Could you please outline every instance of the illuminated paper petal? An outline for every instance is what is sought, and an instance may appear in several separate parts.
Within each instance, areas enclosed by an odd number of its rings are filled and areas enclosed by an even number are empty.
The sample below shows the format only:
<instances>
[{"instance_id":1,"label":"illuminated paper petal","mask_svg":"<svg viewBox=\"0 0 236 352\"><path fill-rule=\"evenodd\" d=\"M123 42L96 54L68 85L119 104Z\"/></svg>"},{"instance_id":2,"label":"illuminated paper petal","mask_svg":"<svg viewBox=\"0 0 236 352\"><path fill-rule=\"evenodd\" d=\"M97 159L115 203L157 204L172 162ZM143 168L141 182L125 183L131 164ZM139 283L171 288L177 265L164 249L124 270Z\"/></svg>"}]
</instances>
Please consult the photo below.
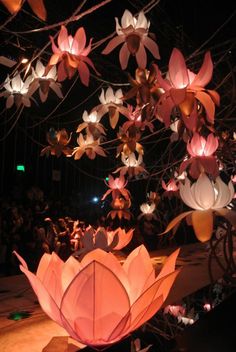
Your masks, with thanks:
<instances>
[{"instance_id":1,"label":"illuminated paper petal","mask_svg":"<svg viewBox=\"0 0 236 352\"><path fill-rule=\"evenodd\" d=\"M28 2L34 13L41 19L45 21L47 16L45 7L43 1L44 0L28 0ZM1 1L11 14L13 14L19 11L21 8L24 2L21 0L1 0Z\"/></svg>"},{"instance_id":2,"label":"illuminated paper petal","mask_svg":"<svg viewBox=\"0 0 236 352\"><path fill-rule=\"evenodd\" d=\"M172 220L170 222L166 228L164 232L161 233L161 235L166 233L168 232L181 222L182 218L183 219L193 212L194 211L189 211L182 213L176 217Z\"/></svg>"},{"instance_id":3,"label":"illuminated paper petal","mask_svg":"<svg viewBox=\"0 0 236 352\"><path fill-rule=\"evenodd\" d=\"M209 210L204 210L206 211L199 210L193 211L191 216L192 222L193 227L195 234L199 241L204 242L208 241L211 237L213 232L213 213L211 209Z\"/></svg>"},{"instance_id":4,"label":"illuminated paper petal","mask_svg":"<svg viewBox=\"0 0 236 352\"><path fill-rule=\"evenodd\" d=\"M8 10L11 14L13 14L19 11L22 5L22 0L1 0L1 1L3 4Z\"/></svg>"},{"instance_id":5,"label":"illuminated paper petal","mask_svg":"<svg viewBox=\"0 0 236 352\"><path fill-rule=\"evenodd\" d=\"M209 51L205 54L203 63L198 73L195 77L192 83L192 85L203 87L205 87L210 81L212 77L213 71L213 62L212 62L210 53Z\"/></svg>"},{"instance_id":6,"label":"illuminated paper petal","mask_svg":"<svg viewBox=\"0 0 236 352\"><path fill-rule=\"evenodd\" d=\"M74 279L68 288L63 298L61 305L61 310L68 322L75 322L75 329L80 341L89 345L106 344L114 325L116 326L129 309L130 305L128 294L122 284L114 273L109 268L98 262L93 261L84 268ZM83 305L80 304L79 318L78 315L78 311L74 309L74 304L75 306L83 301ZM74 302L73 306L70 302Z\"/></svg>"},{"instance_id":7,"label":"illuminated paper petal","mask_svg":"<svg viewBox=\"0 0 236 352\"><path fill-rule=\"evenodd\" d=\"M181 52L176 48L174 48L171 55L169 65L169 74L171 81L176 88L182 88L186 87L189 83L189 81L187 69L185 62L185 60Z\"/></svg>"},{"instance_id":8,"label":"illuminated paper petal","mask_svg":"<svg viewBox=\"0 0 236 352\"><path fill-rule=\"evenodd\" d=\"M47 13L44 5L43 0L28 0L28 2L33 12L41 19L45 21L47 16Z\"/></svg>"},{"instance_id":9,"label":"illuminated paper petal","mask_svg":"<svg viewBox=\"0 0 236 352\"><path fill-rule=\"evenodd\" d=\"M215 105L214 103L208 94L204 92L200 91L196 93L196 97L204 107L206 111L208 121L212 123L214 123L215 109Z\"/></svg>"}]
</instances>

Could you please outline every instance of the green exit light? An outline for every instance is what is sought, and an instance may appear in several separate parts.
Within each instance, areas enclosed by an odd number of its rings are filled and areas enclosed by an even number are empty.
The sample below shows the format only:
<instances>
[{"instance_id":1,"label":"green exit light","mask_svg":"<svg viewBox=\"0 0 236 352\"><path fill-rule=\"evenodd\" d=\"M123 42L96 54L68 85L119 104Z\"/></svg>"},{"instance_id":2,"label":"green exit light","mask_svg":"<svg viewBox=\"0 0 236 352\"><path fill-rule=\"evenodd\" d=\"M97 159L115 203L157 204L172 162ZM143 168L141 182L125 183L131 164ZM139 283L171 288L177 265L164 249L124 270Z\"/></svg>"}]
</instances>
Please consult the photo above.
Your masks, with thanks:
<instances>
[{"instance_id":1,"label":"green exit light","mask_svg":"<svg viewBox=\"0 0 236 352\"><path fill-rule=\"evenodd\" d=\"M25 172L25 168L24 165L17 165L16 167L17 171Z\"/></svg>"}]
</instances>

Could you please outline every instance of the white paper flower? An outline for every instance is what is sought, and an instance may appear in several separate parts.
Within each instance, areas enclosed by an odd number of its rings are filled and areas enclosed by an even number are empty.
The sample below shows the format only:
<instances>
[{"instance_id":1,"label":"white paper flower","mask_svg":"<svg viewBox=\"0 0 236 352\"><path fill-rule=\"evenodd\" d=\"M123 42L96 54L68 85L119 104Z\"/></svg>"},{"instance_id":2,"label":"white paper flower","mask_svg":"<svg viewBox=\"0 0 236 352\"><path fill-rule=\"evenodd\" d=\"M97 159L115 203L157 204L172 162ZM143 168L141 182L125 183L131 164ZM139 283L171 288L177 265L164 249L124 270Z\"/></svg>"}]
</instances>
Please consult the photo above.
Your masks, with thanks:
<instances>
[{"instance_id":1,"label":"white paper flower","mask_svg":"<svg viewBox=\"0 0 236 352\"><path fill-rule=\"evenodd\" d=\"M156 59L160 59L159 50L157 44L148 36L150 23L147 19L143 11L139 12L138 17L133 16L129 10L125 10L125 11L121 19L121 26L119 23L117 18L115 18L116 24L116 28L117 36L111 39L102 53L106 55L108 54L119 45L123 42L123 44L120 50L119 58L121 66L123 70L127 67L130 54L136 57L137 65L138 63L139 68L145 69L147 62L147 57L145 49L148 49Z\"/></svg>"},{"instance_id":2,"label":"white paper flower","mask_svg":"<svg viewBox=\"0 0 236 352\"><path fill-rule=\"evenodd\" d=\"M30 84L33 80L33 76L32 75L27 77L25 81L22 80L20 75L17 71L16 74L12 79L8 76L7 77L4 85L5 91L0 93L0 97L3 96L7 98L6 103L6 109L11 108L14 103L17 107L17 108L21 105L28 107L32 106L31 105L31 101L29 100L33 97L31 97L35 90L34 89L30 89Z\"/></svg>"},{"instance_id":3,"label":"white paper flower","mask_svg":"<svg viewBox=\"0 0 236 352\"><path fill-rule=\"evenodd\" d=\"M123 106L123 99L122 101L123 94L121 89L118 89L118 90L114 92L112 88L108 87L106 91L102 90L101 94L99 97L101 104L95 107L92 111L97 110L98 113L100 117L101 117L107 113L109 114L109 118L111 127L115 128L119 119L119 113L123 114L123 115L127 116L128 112L127 108Z\"/></svg>"},{"instance_id":4,"label":"white paper flower","mask_svg":"<svg viewBox=\"0 0 236 352\"><path fill-rule=\"evenodd\" d=\"M50 70L47 72L45 72L46 67L44 66L40 60L38 60L35 68L36 69L32 68L32 71L34 79L31 85L34 86L34 90L40 89L39 90L39 95L42 102L44 102L47 100L50 87L53 90L59 98L63 98L63 95L61 91L61 84L58 82L56 82L57 78L57 71L56 66L52 66Z\"/></svg>"},{"instance_id":5,"label":"white paper flower","mask_svg":"<svg viewBox=\"0 0 236 352\"><path fill-rule=\"evenodd\" d=\"M208 241L211 237L213 232L213 226L214 214L225 217L232 225L234 227L236 227L236 212L226 208L233 198L234 196L234 190L233 183L230 181L227 186L218 176L215 182L211 181L204 173L199 176L197 181L191 185L190 180L186 177L185 183L180 185L180 195L184 203L194 210L185 212L179 215L171 221L164 232L165 233L169 231L177 225L180 221L186 217L191 221L196 237L202 242Z\"/></svg>"}]
</instances>

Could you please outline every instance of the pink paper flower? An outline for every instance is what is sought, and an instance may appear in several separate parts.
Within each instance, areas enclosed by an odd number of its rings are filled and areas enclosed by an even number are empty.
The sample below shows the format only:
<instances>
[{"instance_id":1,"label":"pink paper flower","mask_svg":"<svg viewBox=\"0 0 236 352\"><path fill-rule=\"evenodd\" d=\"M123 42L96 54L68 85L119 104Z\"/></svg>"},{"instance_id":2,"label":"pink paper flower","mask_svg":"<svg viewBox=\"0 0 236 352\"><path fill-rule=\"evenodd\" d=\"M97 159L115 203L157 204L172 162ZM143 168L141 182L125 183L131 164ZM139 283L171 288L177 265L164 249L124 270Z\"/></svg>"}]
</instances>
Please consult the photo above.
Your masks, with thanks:
<instances>
[{"instance_id":1,"label":"pink paper flower","mask_svg":"<svg viewBox=\"0 0 236 352\"><path fill-rule=\"evenodd\" d=\"M52 48L53 54L49 62L49 66L55 65L59 62L58 69L58 81L64 81L68 76L69 80L75 74L76 70L78 70L81 81L85 86L89 86L89 80L90 74L88 66L92 67L94 71L98 74L91 60L88 56L91 50L91 43L92 39L91 38L89 44L86 48L86 36L84 28L80 27L76 32L74 37L68 34L66 27L62 25L58 38L58 47L55 45L53 37L50 37L52 44Z\"/></svg>"},{"instance_id":2,"label":"pink paper flower","mask_svg":"<svg viewBox=\"0 0 236 352\"><path fill-rule=\"evenodd\" d=\"M187 69L183 55L178 49L174 48L171 55L169 63L169 70L166 79L163 78L159 69L157 69L157 80L160 86L164 91L158 102L157 109L157 117L159 116L168 128L171 123L170 117L174 107L178 107L182 115L183 121L188 129L193 130L196 128L199 104L200 103L205 110L207 120L210 124L214 124L215 108L215 104L219 105L220 98L217 92L210 90L206 90L204 87L211 81L213 70L213 64L211 58L210 52L206 52L203 63L197 75L188 69Z\"/></svg>"},{"instance_id":3,"label":"pink paper flower","mask_svg":"<svg viewBox=\"0 0 236 352\"><path fill-rule=\"evenodd\" d=\"M148 121L142 120L142 115L141 117L142 111L137 105L135 109L132 107L134 106L128 105L127 113L126 117L128 118L128 121L127 121L123 124L122 129L124 132L125 134L128 130L132 130L137 129L141 131L145 130L146 127L148 127L151 133L152 131L153 133L154 127L152 123Z\"/></svg>"},{"instance_id":4,"label":"pink paper flower","mask_svg":"<svg viewBox=\"0 0 236 352\"><path fill-rule=\"evenodd\" d=\"M116 28L117 36L110 40L106 47L101 54L108 54L119 45L123 42L123 44L120 50L119 58L122 70L125 70L128 64L130 54L136 57L137 63L140 69L145 69L147 64L147 57L145 49L146 47L156 59L160 59L159 50L157 44L148 36L148 32L150 23L146 18L142 10L139 14L137 19L126 9L121 19L121 27L117 18L115 18L116 24Z\"/></svg>"},{"instance_id":5,"label":"pink paper flower","mask_svg":"<svg viewBox=\"0 0 236 352\"><path fill-rule=\"evenodd\" d=\"M144 246L139 246L129 254L122 266L113 254L97 249L87 254L80 262L71 256L65 263L55 254L44 254L41 259L37 270L36 275L29 271L26 263L22 257L15 252L20 262L20 269L27 277L35 293L44 312L53 320L66 329L70 336L81 343L97 348L101 348L116 343L149 320L161 307L167 296L180 270L175 270L175 265L179 250L172 253L166 261L160 273L156 276L150 257Z\"/></svg>"},{"instance_id":6,"label":"pink paper flower","mask_svg":"<svg viewBox=\"0 0 236 352\"><path fill-rule=\"evenodd\" d=\"M124 197L127 201L128 200L130 199L130 193L125 187L127 184L129 182L125 180L124 176L122 176L115 178L114 179L112 175L109 175L109 179L108 183L105 181L106 184L110 189L106 191L102 198L103 201L111 192L112 196L113 200L114 200L120 196L120 195Z\"/></svg>"},{"instance_id":7,"label":"pink paper flower","mask_svg":"<svg viewBox=\"0 0 236 352\"><path fill-rule=\"evenodd\" d=\"M212 155L214 154L218 147L218 139L212 133L208 135L207 139L201 136L197 133L194 133L192 140L188 142L187 146L187 150L191 157L188 159L183 161L180 166L180 171L179 169L180 174L188 168L189 168L189 174L195 179L199 178L200 173L204 172L214 177L215 178L219 173L219 168L216 157Z\"/></svg>"},{"instance_id":8,"label":"pink paper flower","mask_svg":"<svg viewBox=\"0 0 236 352\"><path fill-rule=\"evenodd\" d=\"M162 188L166 191L163 194L163 196L171 197L176 194L177 191L178 193L179 188L174 179L170 179L168 183L166 184L163 179L162 182Z\"/></svg>"}]
</instances>

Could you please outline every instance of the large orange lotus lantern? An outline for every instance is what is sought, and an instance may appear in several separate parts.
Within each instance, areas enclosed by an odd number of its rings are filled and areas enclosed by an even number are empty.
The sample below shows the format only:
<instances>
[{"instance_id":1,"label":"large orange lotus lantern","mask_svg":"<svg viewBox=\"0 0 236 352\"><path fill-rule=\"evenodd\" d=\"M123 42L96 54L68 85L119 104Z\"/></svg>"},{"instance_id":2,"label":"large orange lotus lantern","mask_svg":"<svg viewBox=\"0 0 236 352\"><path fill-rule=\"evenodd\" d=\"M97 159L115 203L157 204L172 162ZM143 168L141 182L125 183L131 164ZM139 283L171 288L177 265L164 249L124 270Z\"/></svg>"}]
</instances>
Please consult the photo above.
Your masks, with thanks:
<instances>
[{"instance_id":1,"label":"large orange lotus lantern","mask_svg":"<svg viewBox=\"0 0 236 352\"><path fill-rule=\"evenodd\" d=\"M198 116L197 112L199 103L204 107L206 114L206 119L210 124L214 124L215 108L215 104L219 105L219 96L217 92L210 90L206 90L204 87L211 81L213 70L213 64L211 58L210 52L205 53L204 61L198 73L196 74L187 69L183 55L178 49L174 48L170 57L168 77L164 80L158 68L157 71L157 80L160 86L164 91L159 100L158 103L157 113L161 118L167 127L170 126L171 121L170 119L171 113L174 107L178 107L181 112L183 121L188 129L192 130L196 129L197 117Z\"/></svg>"},{"instance_id":2,"label":"large orange lotus lantern","mask_svg":"<svg viewBox=\"0 0 236 352\"><path fill-rule=\"evenodd\" d=\"M202 243L210 239L212 235L214 214L221 216L223 216L230 221L235 228L236 224L236 212L226 208L225 207L230 203L234 196L234 188L231 180L227 185L222 181L220 177L217 177L215 182L212 182L204 173L199 176L197 181L191 186L190 181L187 177L184 184L180 184L180 195L184 203L191 208L196 210L184 212L171 221L164 233L168 232L184 218L188 216L191 221L196 236Z\"/></svg>"},{"instance_id":3,"label":"large orange lotus lantern","mask_svg":"<svg viewBox=\"0 0 236 352\"><path fill-rule=\"evenodd\" d=\"M189 167L189 174L195 179L199 177L200 173L204 172L211 175L215 178L219 172L219 168L216 157L212 154L217 150L218 146L218 139L212 133L208 135L207 139L201 136L197 133L194 133L192 140L188 142L187 147L187 151L192 156L188 159L183 161L180 166L180 171L179 169L180 174Z\"/></svg>"},{"instance_id":4,"label":"large orange lotus lantern","mask_svg":"<svg viewBox=\"0 0 236 352\"><path fill-rule=\"evenodd\" d=\"M50 37L52 44L52 48L53 54L49 62L49 66L55 65L59 62L58 69L58 81L64 81L68 76L69 80L75 74L76 70L78 70L81 81L85 86L89 86L89 80L90 74L88 66L92 67L97 74L98 74L91 60L88 56L91 50L91 43L92 39L91 38L89 44L86 48L86 36L84 28L80 27L76 32L74 37L68 34L66 27L62 25L60 32L58 36L58 47L55 45L53 37Z\"/></svg>"},{"instance_id":5,"label":"large orange lotus lantern","mask_svg":"<svg viewBox=\"0 0 236 352\"><path fill-rule=\"evenodd\" d=\"M175 264L179 251L178 249L168 257L161 271L156 278L149 254L143 245L132 251L122 265L113 254L97 249L87 254L80 262L71 256L65 263L55 254L44 254L40 261L36 275L29 271L23 258L16 254L21 263L20 268L29 280L43 310L49 317L65 328L71 337L84 344L97 348L102 348L118 342L147 321L160 309L167 296L180 270L175 270Z\"/></svg>"},{"instance_id":6,"label":"large orange lotus lantern","mask_svg":"<svg viewBox=\"0 0 236 352\"><path fill-rule=\"evenodd\" d=\"M109 175L109 179L108 183L105 181L106 184L110 189L106 191L102 198L103 201L111 192L112 196L112 197L114 201L117 197L118 199L120 195L124 197L126 200L130 199L130 192L124 187L127 185L128 181L122 176L115 178L114 179L112 175Z\"/></svg>"},{"instance_id":7,"label":"large orange lotus lantern","mask_svg":"<svg viewBox=\"0 0 236 352\"><path fill-rule=\"evenodd\" d=\"M67 145L69 144L71 139L71 134L69 137L67 131L64 129L57 131L52 128L51 128L47 134L47 140L49 144L49 145L42 149L41 153L39 154L42 156L46 154L47 156L51 155L59 157L62 153L67 156L70 156L72 153L72 149Z\"/></svg>"},{"instance_id":8,"label":"large orange lotus lantern","mask_svg":"<svg viewBox=\"0 0 236 352\"><path fill-rule=\"evenodd\" d=\"M147 57L145 49L146 47L156 59L160 58L158 46L148 35L150 23L147 19L142 11L139 13L138 18L135 17L126 9L121 19L121 27L116 17L116 28L117 36L110 40L108 44L104 50L103 50L102 54L108 54L115 48L122 43L123 44L120 50L119 58L122 70L123 69L124 71L127 67L130 54L136 57L136 60L139 68L145 69L147 62Z\"/></svg>"}]
</instances>

